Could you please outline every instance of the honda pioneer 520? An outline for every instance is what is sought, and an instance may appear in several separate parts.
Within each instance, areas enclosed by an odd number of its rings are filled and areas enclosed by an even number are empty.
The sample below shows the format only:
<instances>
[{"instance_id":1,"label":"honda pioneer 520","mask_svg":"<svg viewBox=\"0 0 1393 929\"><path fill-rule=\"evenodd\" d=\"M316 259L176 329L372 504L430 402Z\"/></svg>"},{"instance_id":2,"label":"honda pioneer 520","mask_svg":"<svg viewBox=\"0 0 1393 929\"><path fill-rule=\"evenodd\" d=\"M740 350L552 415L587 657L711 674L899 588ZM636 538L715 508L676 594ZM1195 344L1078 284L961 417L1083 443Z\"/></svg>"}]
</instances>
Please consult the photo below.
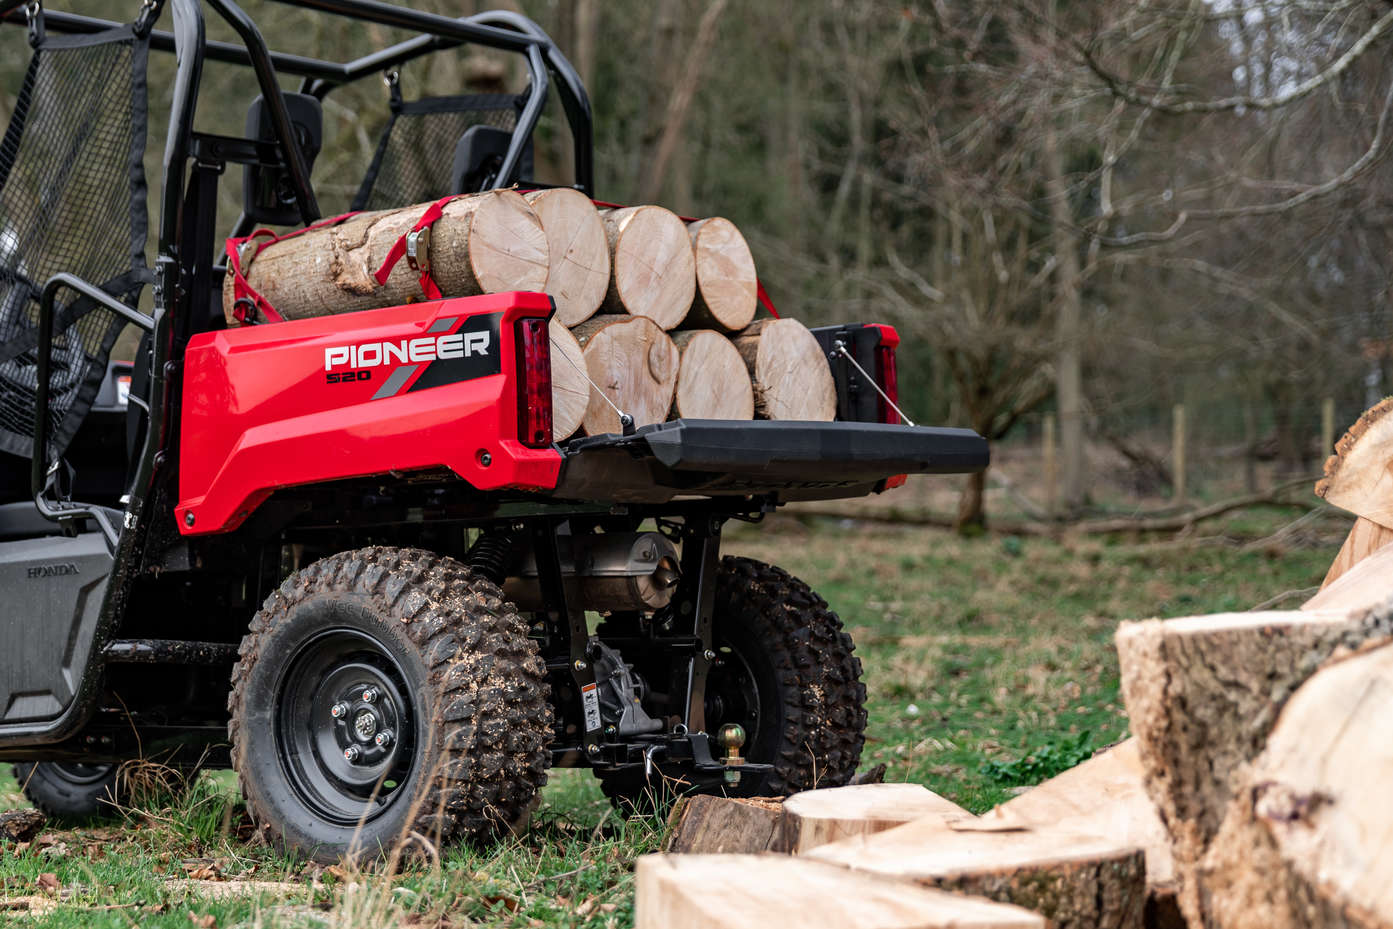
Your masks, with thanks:
<instances>
[{"instance_id":1,"label":"honda pioneer 520","mask_svg":"<svg viewBox=\"0 0 1393 929\"><path fill-rule=\"evenodd\" d=\"M412 832L441 839L490 836L524 818L552 766L591 767L617 804L664 789L771 795L848 782L858 765L866 718L860 665L838 618L807 585L770 564L720 555L721 528L730 520L756 521L786 501L866 496L915 473L965 473L986 467L986 443L972 431L902 425L894 387L894 330L856 323L816 331L837 388L835 422L676 420L553 442L548 296L502 292L229 329L221 309L225 236L246 238L256 225L309 226L321 219L310 171L323 144L321 102L345 85L407 70L470 43L518 55L529 79L521 95L394 100L385 133L419 132L435 146L384 138L367 176L334 181L385 190L398 207L480 189L544 187L530 178L531 140L548 93L557 93L574 142L574 188L593 198L590 105L574 69L535 23L501 11L455 20L368 0L285 0L290 6L409 32L403 42L345 63L269 51L255 23L231 0L131 0L133 21L122 24L0 0L0 21L28 31L32 52L0 152L0 759L13 761L28 798L51 815L86 815L115 795L121 762L143 756L180 768L234 766L255 826L276 845L321 858L390 847ZM210 60L246 69L247 137L195 131L203 66ZM174 54L159 203L146 210L147 55ZM422 362L390 382L325 376L375 344ZM218 184L245 177L242 216L218 223ZM132 363L109 357L127 325L144 331ZM206 13L225 20L240 42L206 39ZM153 266L147 260L147 215L157 226Z\"/></svg>"}]
</instances>

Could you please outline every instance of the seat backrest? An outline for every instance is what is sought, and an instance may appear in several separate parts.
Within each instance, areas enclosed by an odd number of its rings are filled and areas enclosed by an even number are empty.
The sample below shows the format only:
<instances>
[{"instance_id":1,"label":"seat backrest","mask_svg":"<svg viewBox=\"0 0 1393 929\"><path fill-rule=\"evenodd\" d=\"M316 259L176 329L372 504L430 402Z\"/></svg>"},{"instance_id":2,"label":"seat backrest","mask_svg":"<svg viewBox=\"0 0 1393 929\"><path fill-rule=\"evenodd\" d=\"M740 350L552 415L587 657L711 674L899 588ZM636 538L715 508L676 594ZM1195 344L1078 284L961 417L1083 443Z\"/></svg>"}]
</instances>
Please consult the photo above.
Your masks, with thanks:
<instances>
[{"instance_id":1,"label":"seat backrest","mask_svg":"<svg viewBox=\"0 0 1393 929\"><path fill-rule=\"evenodd\" d=\"M48 35L34 50L7 129L0 143L0 450L28 458L32 453L36 390L37 314L41 289L53 273L69 272L134 305L148 276L144 254L147 235L146 187L143 164L146 136L146 39L129 25L85 36ZM49 461L63 453L89 410L107 372L107 359L124 322L109 310L65 290L55 300L50 392Z\"/></svg>"},{"instance_id":2,"label":"seat backrest","mask_svg":"<svg viewBox=\"0 0 1393 929\"><path fill-rule=\"evenodd\" d=\"M453 160L457 144L467 130L475 126L484 125L512 131L527 95L499 94L476 94L460 96L431 97L408 101L393 98L391 114L363 183L352 205L352 210L374 210L400 207L439 199L454 193ZM526 177L532 174L530 144L519 168L519 176Z\"/></svg>"}]
</instances>

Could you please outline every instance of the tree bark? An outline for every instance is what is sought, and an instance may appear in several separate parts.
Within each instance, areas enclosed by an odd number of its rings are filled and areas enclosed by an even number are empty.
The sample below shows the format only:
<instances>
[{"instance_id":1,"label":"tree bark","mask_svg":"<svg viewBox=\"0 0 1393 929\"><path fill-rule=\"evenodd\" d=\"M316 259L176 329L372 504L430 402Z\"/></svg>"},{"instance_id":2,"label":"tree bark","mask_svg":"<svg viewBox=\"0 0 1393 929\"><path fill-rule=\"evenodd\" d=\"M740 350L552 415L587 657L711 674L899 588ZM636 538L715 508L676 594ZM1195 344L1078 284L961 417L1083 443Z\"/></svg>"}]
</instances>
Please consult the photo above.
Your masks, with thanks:
<instances>
[{"instance_id":1,"label":"tree bark","mask_svg":"<svg viewBox=\"0 0 1393 929\"><path fill-rule=\"evenodd\" d=\"M1079 248L1055 126L1047 120L1043 135L1043 163L1046 173L1046 190L1049 198L1054 252L1057 262L1055 298L1056 320L1056 393L1060 438L1061 492L1063 507L1069 512L1077 512L1087 500L1087 488L1081 364L1082 340L1082 304Z\"/></svg>"},{"instance_id":2,"label":"tree bark","mask_svg":"<svg viewBox=\"0 0 1393 929\"><path fill-rule=\"evenodd\" d=\"M635 929L823 929L834 926L843 929L1046 929L1045 919L1018 907L928 889L903 882L881 880L808 858L764 855L646 855L636 861Z\"/></svg>"},{"instance_id":3,"label":"tree bark","mask_svg":"<svg viewBox=\"0 0 1393 929\"><path fill-rule=\"evenodd\" d=\"M604 225L594 204L581 192L567 188L554 188L529 192L524 196L536 213L546 235L549 255L549 270L546 292L554 298L557 310L555 318L568 327L577 325L596 313L608 290L610 275L609 249Z\"/></svg>"},{"instance_id":4,"label":"tree bark","mask_svg":"<svg viewBox=\"0 0 1393 929\"><path fill-rule=\"evenodd\" d=\"M287 319L343 313L416 302L424 298L417 277L404 258L396 263L385 283L379 286L373 276L400 237L409 232L430 204L420 204L400 209L363 214L338 225L319 228L267 246L243 271L250 285ZM545 291L548 277L548 245L540 220L524 198L514 191L501 190L455 198L446 205L439 220L431 228L430 257L433 279L447 298L517 290ZM224 311L230 325L238 325L233 314L232 275L226 275L223 294Z\"/></svg>"},{"instance_id":5,"label":"tree bark","mask_svg":"<svg viewBox=\"0 0 1393 929\"><path fill-rule=\"evenodd\" d=\"M804 325L791 318L757 320L739 333L733 340L750 373L754 390L755 412L759 418L782 420L830 421L835 417L836 401L835 388L829 367L817 340Z\"/></svg>"},{"instance_id":6,"label":"tree bark","mask_svg":"<svg viewBox=\"0 0 1393 929\"><path fill-rule=\"evenodd\" d=\"M671 334L680 355L679 369L675 391L674 413L677 417L700 419L749 420L754 416L753 388L745 364L739 352L727 337L711 330L685 330Z\"/></svg>"},{"instance_id":7,"label":"tree bark","mask_svg":"<svg viewBox=\"0 0 1393 929\"><path fill-rule=\"evenodd\" d=\"M611 278L603 306L609 312L649 317L665 331L677 327L686 317L694 300L696 284L694 255L685 225L676 215L660 207L647 205L601 211L610 254Z\"/></svg>"},{"instance_id":8,"label":"tree bark","mask_svg":"<svg viewBox=\"0 0 1393 929\"><path fill-rule=\"evenodd\" d=\"M1377 610L1350 613L1268 612L1228 614L1122 624L1116 637L1125 703L1146 773L1146 788L1170 834L1180 888L1181 909L1193 925L1199 926L1202 912L1196 871L1236 791L1235 774L1261 751L1270 728L1287 697L1332 655L1393 634L1393 604Z\"/></svg>"},{"instance_id":9,"label":"tree bark","mask_svg":"<svg viewBox=\"0 0 1393 929\"><path fill-rule=\"evenodd\" d=\"M572 330L582 348L589 378L616 407L633 417L635 427L665 421L672 404L679 367L678 352L671 339L649 318L618 315L603 315L594 317ZM592 388L582 425L588 435L622 432L619 414Z\"/></svg>"}]
</instances>

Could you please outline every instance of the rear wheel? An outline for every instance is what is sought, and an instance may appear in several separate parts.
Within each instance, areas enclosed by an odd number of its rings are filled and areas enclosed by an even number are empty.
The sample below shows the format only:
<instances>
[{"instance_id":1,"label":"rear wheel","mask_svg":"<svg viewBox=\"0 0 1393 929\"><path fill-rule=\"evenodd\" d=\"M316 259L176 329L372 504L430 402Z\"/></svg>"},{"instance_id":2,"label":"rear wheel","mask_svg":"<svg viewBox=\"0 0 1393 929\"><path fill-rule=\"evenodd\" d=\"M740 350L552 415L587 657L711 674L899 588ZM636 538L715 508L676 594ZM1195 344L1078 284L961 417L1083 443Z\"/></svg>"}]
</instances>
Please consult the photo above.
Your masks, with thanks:
<instances>
[{"instance_id":1,"label":"rear wheel","mask_svg":"<svg viewBox=\"0 0 1393 929\"><path fill-rule=\"evenodd\" d=\"M291 575L255 617L241 647L229 704L233 760L253 822L274 845L324 861L393 850L415 833L436 844L454 838L489 839L523 819L546 777L550 718L541 660L521 618L497 587L455 561L423 551L378 547L334 555Z\"/></svg>"},{"instance_id":2,"label":"rear wheel","mask_svg":"<svg viewBox=\"0 0 1393 929\"><path fill-rule=\"evenodd\" d=\"M854 647L839 618L807 584L776 567L749 559L726 556L719 564L712 626L718 656L707 678L705 710L707 732L715 734L727 723L741 724L747 734L743 753L749 762L773 764L773 770L760 787L752 780L727 793L784 796L803 790L847 784L855 772L863 746L866 715L860 661L853 655ZM662 799L663 787L656 775L650 784L639 769L602 776L603 791L619 807L646 809Z\"/></svg>"},{"instance_id":3,"label":"rear wheel","mask_svg":"<svg viewBox=\"0 0 1393 929\"><path fill-rule=\"evenodd\" d=\"M26 798L49 818L62 822L73 822L114 815L118 801L118 764L87 764L68 762L17 763L13 768L13 774Z\"/></svg>"}]
</instances>

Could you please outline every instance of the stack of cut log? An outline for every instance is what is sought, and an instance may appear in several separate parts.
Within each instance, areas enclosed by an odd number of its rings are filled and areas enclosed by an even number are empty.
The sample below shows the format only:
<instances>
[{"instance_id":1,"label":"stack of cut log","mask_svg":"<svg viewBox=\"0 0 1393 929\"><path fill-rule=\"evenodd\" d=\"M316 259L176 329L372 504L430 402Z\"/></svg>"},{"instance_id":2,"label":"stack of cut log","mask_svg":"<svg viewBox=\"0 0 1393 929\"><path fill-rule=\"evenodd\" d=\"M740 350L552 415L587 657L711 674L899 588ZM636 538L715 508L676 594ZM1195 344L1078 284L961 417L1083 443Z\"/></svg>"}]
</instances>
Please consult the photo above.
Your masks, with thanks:
<instances>
[{"instance_id":1,"label":"stack of cut log","mask_svg":"<svg viewBox=\"0 0 1393 929\"><path fill-rule=\"evenodd\" d=\"M431 275L445 298L520 290L550 293L557 306L553 329L554 438L620 431L619 409L641 426L670 418L832 420L836 401L830 370L816 338L795 319L755 319L758 285L754 263L744 237L731 221L718 217L686 222L662 207L648 205L601 210L575 189L499 190L451 199L431 229L427 258ZM247 282L287 320L403 304L424 299L416 271L400 260L380 285L374 276L398 241L413 228L429 205L363 214L277 241L242 259ZM223 296L225 316L234 327L232 279L228 275Z\"/></svg>"},{"instance_id":2,"label":"stack of cut log","mask_svg":"<svg viewBox=\"0 0 1393 929\"><path fill-rule=\"evenodd\" d=\"M918 786L876 785L809 791L783 801L696 797L675 807L665 854L640 859L637 870L638 927L853 927L1033 926L1222 929L1393 929L1393 738L1393 544L1370 546L1369 540L1393 529L1393 420L1391 399L1369 411L1341 441L1316 492L1360 517L1321 591L1299 610L1239 613L1122 623L1116 637L1125 700L1134 737L981 816L973 816Z\"/></svg>"}]
</instances>

